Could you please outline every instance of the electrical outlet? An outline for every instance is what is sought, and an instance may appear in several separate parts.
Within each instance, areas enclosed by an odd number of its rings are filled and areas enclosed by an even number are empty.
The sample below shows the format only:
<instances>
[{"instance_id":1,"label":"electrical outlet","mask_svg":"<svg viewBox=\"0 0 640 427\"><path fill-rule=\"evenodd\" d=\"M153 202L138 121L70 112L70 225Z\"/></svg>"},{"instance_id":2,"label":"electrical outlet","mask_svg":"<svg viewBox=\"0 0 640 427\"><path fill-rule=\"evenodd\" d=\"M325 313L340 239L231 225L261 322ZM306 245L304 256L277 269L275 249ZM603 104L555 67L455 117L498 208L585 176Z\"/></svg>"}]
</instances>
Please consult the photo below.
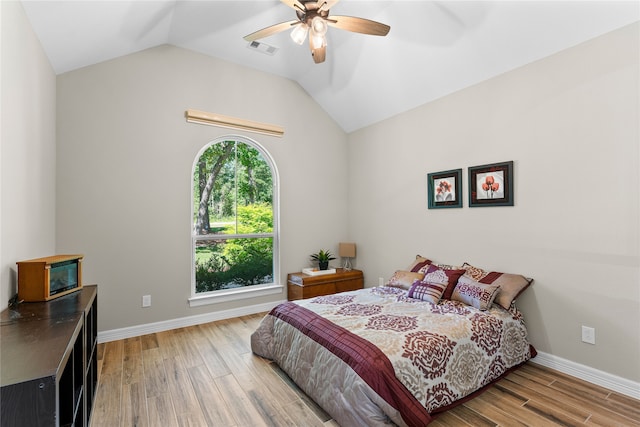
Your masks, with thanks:
<instances>
[{"instance_id":1,"label":"electrical outlet","mask_svg":"<svg viewBox=\"0 0 640 427\"><path fill-rule=\"evenodd\" d=\"M384 279L383 277L379 277L379 280L378 285L382 287L383 285L384 287Z\"/></svg>"},{"instance_id":2,"label":"electrical outlet","mask_svg":"<svg viewBox=\"0 0 640 427\"><path fill-rule=\"evenodd\" d=\"M593 344L595 345L595 328L589 327L583 325L582 328L582 341L586 343Z\"/></svg>"},{"instance_id":3,"label":"electrical outlet","mask_svg":"<svg viewBox=\"0 0 640 427\"><path fill-rule=\"evenodd\" d=\"M151 295L144 295L142 298L142 307L150 307L151 305Z\"/></svg>"}]
</instances>

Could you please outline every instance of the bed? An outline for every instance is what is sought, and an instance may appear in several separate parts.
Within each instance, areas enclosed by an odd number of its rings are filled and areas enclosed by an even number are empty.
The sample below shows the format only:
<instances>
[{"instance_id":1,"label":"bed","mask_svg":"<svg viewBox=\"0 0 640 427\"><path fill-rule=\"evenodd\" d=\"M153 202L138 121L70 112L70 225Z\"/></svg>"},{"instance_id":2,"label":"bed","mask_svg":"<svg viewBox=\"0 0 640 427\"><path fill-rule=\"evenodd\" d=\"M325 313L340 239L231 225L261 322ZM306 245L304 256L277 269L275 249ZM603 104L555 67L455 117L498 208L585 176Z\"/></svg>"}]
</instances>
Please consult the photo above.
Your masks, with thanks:
<instances>
[{"instance_id":1,"label":"bed","mask_svg":"<svg viewBox=\"0 0 640 427\"><path fill-rule=\"evenodd\" d=\"M510 289L505 285L514 275L484 271L466 264L469 268L445 268L430 263L397 271L386 286L360 290L279 304L265 317L250 338L253 353L274 361L315 401L343 427L392 425L405 426L425 426L439 413L469 398L536 354L535 349L529 344L523 319L513 303L517 295L531 283L530 279L519 289ZM501 284L503 294L511 293L498 304Z\"/></svg>"}]
</instances>

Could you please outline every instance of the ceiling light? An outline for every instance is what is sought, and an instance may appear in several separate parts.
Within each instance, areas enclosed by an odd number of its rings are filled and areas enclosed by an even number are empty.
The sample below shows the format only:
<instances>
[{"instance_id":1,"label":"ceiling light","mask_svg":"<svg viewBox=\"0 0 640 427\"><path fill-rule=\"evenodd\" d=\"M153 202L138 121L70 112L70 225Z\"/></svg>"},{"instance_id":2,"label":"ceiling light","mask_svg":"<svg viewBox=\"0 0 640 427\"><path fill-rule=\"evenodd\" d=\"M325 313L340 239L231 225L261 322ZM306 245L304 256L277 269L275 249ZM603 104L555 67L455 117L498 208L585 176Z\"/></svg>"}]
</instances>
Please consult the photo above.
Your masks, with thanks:
<instances>
[{"instance_id":1,"label":"ceiling light","mask_svg":"<svg viewBox=\"0 0 640 427\"><path fill-rule=\"evenodd\" d=\"M319 16L316 16L312 19L311 24L312 30L315 34L324 36L327 32L328 26L325 20Z\"/></svg>"},{"instance_id":2,"label":"ceiling light","mask_svg":"<svg viewBox=\"0 0 640 427\"><path fill-rule=\"evenodd\" d=\"M313 49L318 49L326 46L326 37L323 35L313 34L313 32L312 31L311 39L311 43L313 47Z\"/></svg>"},{"instance_id":3,"label":"ceiling light","mask_svg":"<svg viewBox=\"0 0 640 427\"><path fill-rule=\"evenodd\" d=\"M302 44L308 33L311 53L315 63L321 63L325 61L327 40L326 35L329 26L352 32L381 36L387 35L390 29L388 25L362 18L346 16L336 16L330 17L329 10L339 0L281 0L288 6L295 10L297 19L273 25L254 32L244 37L245 40L250 42L267 37L286 30L291 30L290 35L295 43Z\"/></svg>"},{"instance_id":4,"label":"ceiling light","mask_svg":"<svg viewBox=\"0 0 640 427\"><path fill-rule=\"evenodd\" d=\"M306 37L309 28L306 24L302 23L303 24L298 25L291 31L290 35L293 41L299 45L302 45Z\"/></svg>"}]
</instances>

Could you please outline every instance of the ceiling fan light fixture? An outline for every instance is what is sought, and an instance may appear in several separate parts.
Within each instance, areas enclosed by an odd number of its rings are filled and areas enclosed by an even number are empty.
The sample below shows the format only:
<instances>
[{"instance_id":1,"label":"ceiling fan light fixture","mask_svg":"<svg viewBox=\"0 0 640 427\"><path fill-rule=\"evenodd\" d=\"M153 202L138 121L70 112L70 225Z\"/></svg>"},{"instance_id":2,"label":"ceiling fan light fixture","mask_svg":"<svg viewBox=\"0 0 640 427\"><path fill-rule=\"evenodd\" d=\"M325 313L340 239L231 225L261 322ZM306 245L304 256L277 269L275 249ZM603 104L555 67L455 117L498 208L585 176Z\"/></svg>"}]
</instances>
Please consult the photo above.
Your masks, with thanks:
<instances>
[{"instance_id":1,"label":"ceiling fan light fixture","mask_svg":"<svg viewBox=\"0 0 640 427\"><path fill-rule=\"evenodd\" d=\"M319 16L315 16L312 20L311 22L312 32L318 35L320 35L324 36L326 33L328 29L328 25L326 21L324 19Z\"/></svg>"},{"instance_id":2,"label":"ceiling fan light fixture","mask_svg":"<svg viewBox=\"0 0 640 427\"><path fill-rule=\"evenodd\" d=\"M310 37L311 37L311 44L313 47L313 49L319 49L323 47L326 47L327 43L326 42L326 37L323 35L313 34L313 31Z\"/></svg>"},{"instance_id":3,"label":"ceiling fan light fixture","mask_svg":"<svg viewBox=\"0 0 640 427\"><path fill-rule=\"evenodd\" d=\"M292 39L296 44L301 45L303 44L304 40L305 40L309 29L307 25L303 23L304 24L298 25L291 31L290 35Z\"/></svg>"}]
</instances>

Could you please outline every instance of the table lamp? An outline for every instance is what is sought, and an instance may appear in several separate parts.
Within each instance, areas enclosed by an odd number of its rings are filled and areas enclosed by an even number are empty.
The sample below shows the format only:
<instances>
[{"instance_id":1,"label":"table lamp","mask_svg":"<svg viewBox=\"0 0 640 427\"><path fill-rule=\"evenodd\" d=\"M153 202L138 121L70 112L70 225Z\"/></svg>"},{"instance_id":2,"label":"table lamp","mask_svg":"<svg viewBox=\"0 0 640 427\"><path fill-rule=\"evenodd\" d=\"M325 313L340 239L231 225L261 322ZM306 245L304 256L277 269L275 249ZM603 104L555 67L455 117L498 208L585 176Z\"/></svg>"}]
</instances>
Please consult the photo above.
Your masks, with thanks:
<instances>
[{"instance_id":1,"label":"table lamp","mask_svg":"<svg viewBox=\"0 0 640 427\"><path fill-rule=\"evenodd\" d=\"M349 272L352 268L350 259L356 257L356 247L355 243L339 243L339 256L344 259L344 263L343 268Z\"/></svg>"}]
</instances>

